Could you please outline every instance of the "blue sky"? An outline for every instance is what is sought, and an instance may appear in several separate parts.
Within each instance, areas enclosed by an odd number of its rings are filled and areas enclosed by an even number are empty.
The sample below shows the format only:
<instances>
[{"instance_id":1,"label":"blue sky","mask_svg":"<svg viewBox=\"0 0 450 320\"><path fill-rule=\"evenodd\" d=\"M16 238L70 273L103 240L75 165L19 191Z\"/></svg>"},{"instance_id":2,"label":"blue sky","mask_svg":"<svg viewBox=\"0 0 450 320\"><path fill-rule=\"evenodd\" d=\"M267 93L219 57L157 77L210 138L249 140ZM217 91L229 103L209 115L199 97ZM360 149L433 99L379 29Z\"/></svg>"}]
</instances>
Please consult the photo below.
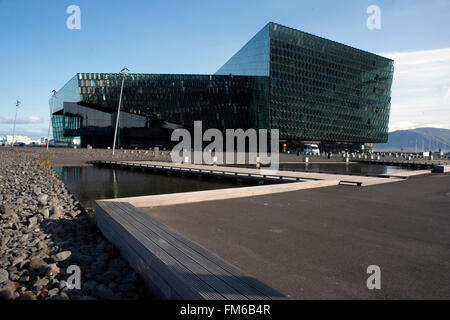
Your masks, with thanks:
<instances>
[{"instance_id":1,"label":"blue sky","mask_svg":"<svg viewBox=\"0 0 450 320\"><path fill-rule=\"evenodd\" d=\"M125 65L134 73L213 73L269 21L276 22L365 50L395 58L398 71L394 76L393 97L390 130L423 126L450 127L450 0L347 0L343 1L321 0L270 1L262 0L229 0L225 1L207 0L174 1L166 0L130 0L126 1L102 0L48 0L40 1L18 0L0 0L0 58L3 74L0 78L0 135L11 134L16 100L22 101L16 133L37 137L46 136L48 124L48 102L52 89L60 89L76 72L118 72ZM381 30L370 30L366 28L367 7L374 4L381 8ZM68 30L66 8L74 4L81 8L81 30Z\"/></svg>"}]
</instances>

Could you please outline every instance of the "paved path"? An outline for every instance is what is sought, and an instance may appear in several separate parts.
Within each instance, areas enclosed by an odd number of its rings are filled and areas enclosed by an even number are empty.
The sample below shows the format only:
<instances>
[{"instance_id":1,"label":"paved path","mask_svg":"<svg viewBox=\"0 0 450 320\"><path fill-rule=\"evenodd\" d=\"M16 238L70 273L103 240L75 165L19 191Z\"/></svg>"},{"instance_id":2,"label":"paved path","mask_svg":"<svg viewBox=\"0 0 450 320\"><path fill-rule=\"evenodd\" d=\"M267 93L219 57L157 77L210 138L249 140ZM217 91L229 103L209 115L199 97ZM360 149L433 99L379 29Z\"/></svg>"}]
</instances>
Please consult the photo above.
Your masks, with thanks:
<instances>
[{"instance_id":1,"label":"paved path","mask_svg":"<svg viewBox=\"0 0 450 320\"><path fill-rule=\"evenodd\" d=\"M141 208L153 217L164 223L265 283L295 299L421 299L425 298L450 299L450 175L434 174L415 177L400 182L363 187L335 186L233 199L148 208ZM382 290L369 291L366 286L366 268L370 265L378 265L381 269Z\"/></svg>"}]
</instances>

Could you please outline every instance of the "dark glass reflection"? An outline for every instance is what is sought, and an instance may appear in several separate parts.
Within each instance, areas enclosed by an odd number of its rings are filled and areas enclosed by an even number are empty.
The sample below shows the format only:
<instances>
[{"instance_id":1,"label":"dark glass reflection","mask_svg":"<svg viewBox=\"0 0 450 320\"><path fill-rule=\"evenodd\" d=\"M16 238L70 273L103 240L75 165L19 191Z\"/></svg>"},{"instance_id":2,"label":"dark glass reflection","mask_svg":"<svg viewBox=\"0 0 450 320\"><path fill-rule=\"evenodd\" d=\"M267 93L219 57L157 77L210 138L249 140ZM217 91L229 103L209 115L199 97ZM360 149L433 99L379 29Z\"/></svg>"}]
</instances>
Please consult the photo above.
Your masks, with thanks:
<instances>
[{"instance_id":1,"label":"dark glass reflection","mask_svg":"<svg viewBox=\"0 0 450 320\"><path fill-rule=\"evenodd\" d=\"M148 146L151 139L167 140L170 134L152 131L151 118L190 128L196 120L202 120L204 128L217 128L223 131L234 128L279 129L281 139L290 140L354 143L381 143L387 141L388 127L391 102L390 98L393 73L393 61L383 57L342 44L274 23L269 23L213 75L157 74L129 74L124 83L122 106L123 116L120 126L119 137L126 148L135 144ZM69 124L64 120L55 122L54 132L58 138L62 136L82 136L82 143L105 147L113 134L112 127L116 114L123 76L119 74L105 73L79 73L73 78L57 93L56 110L76 119ZM75 111L71 110L72 105L63 102L77 103L84 106Z\"/></svg>"}]
</instances>

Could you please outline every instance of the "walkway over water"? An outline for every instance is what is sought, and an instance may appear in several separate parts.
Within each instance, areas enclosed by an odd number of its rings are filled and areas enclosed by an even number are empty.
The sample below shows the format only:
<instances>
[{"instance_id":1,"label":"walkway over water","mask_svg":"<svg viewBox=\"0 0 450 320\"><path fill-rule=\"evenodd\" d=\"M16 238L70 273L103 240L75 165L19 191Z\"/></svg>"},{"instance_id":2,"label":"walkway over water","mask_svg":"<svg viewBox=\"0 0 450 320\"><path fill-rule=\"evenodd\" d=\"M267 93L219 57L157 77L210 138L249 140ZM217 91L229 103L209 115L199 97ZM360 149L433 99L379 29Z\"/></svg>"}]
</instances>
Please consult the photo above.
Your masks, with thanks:
<instances>
[{"instance_id":1,"label":"walkway over water","mask_svg":"<svg viewBox=\"0 0 450 320\"><path fill-rule=\"evenodd\" d=\"M263 181L280 182L300 182L323 181L332 181L339 185L341 182L365 186L398 181L409 176L431 172L429 170L425 170L410 172L402 172L385 175L355 175L326 173L306 172L282 170L270 170L263 168L259 169L255 168L246 168L226 166L203 165L193 164L177 164L168 162L150 161L92 161L91 163L95 165L136 169L162 171L174 173L201 175L205 175L228 178L232 177L242 179L254 179Z\"/></svg>"}]
</instances>

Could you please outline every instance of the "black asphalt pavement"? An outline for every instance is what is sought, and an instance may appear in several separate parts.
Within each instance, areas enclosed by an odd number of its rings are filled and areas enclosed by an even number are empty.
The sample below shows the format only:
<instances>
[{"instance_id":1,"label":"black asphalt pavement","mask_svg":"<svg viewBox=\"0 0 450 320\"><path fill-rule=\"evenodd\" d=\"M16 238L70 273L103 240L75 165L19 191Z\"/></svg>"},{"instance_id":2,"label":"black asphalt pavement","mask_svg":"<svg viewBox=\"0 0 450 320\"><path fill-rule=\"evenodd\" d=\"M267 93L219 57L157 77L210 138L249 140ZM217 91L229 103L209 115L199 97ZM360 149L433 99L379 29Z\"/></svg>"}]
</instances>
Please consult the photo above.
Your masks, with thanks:
<instances>
[{"instance_id":1,"label":"black asphalt pavement","mask_svg":"<svg viewBox=\"0 0 450 320\"><path fill-rule=\"evenodd\" d=\"M157 219L269 285L295 299L450 299L450 174L433 174L425 176L412 177L405 181L365 187L337 186L245 198L143 209ZM381 270L381 290L369 290L366 285L369 265L378 265Z\"/></svg>"}]
</instances>

